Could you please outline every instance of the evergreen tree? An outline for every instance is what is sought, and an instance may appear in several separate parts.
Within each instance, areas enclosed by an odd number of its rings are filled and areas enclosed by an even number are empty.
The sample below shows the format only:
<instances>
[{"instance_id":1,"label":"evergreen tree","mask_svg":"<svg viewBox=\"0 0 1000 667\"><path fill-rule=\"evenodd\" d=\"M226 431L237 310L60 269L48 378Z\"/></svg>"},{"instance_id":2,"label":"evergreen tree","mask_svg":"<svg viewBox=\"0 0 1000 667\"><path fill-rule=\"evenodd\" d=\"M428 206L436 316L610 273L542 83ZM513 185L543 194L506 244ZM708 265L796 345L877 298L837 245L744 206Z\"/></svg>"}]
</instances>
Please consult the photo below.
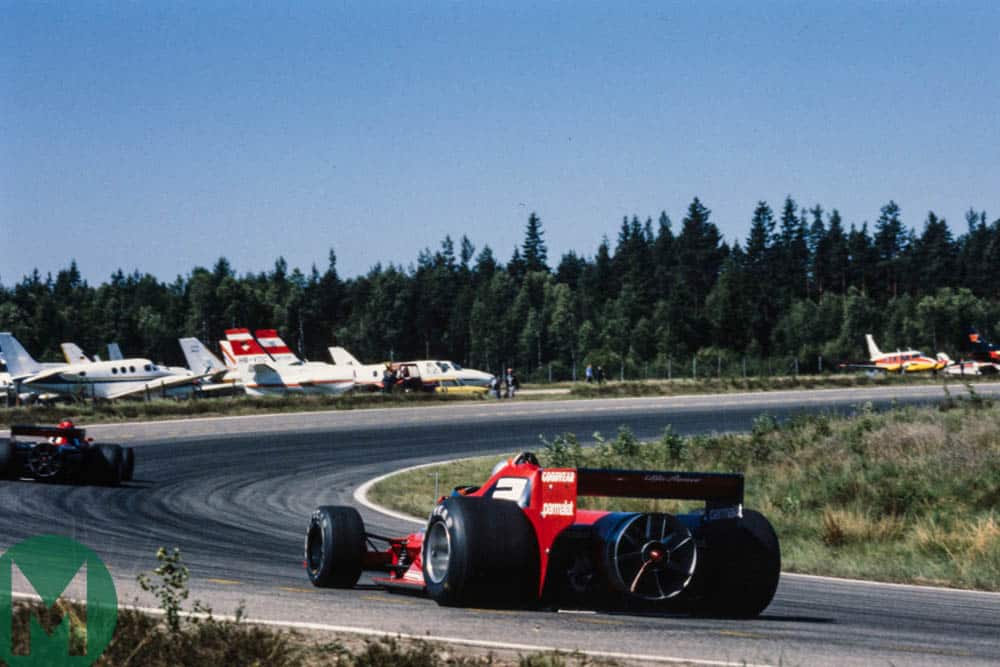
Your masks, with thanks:
<instances>
[{"instance_id":1,"label":"evergreen tree","mask_svg":"<svg viewBox=\"0 0 1000 667\"><path fill-rule=\"evenodd\" d=\"M526 270L530 272L539 271L548 272L547 259L547 249L543 239L543 233L540 219L534 211L530 216L527 224L523 246L523 254Z\"/></svg>"},{"instance_id":2,"label":"evergreen tree","mask_svg":"<svg viewBox=\"0 0 1000 667\"><path fill-rule=\"evenodd\" d=\"M665 212L661 212L658 223L658 228L653 247L653 270L655 290L655 299L664 300L669 298L677 279L676 272L675 239L672 229L672 222Z\"/></svg>"},{"instance_id":3,"label":"evergreen tree","mask_svg":"<svg viewBox=\"0 0 1000 667\"><path fill-rule=\"evenodd\" d=\"M913 287L930 285L940 288L955 285L957 276L957 249L954 244L951 233L945 220L936 216L933 212L929 212L922 235L916 242L914 251L915 259L915 277L918 283Z\"/></svg>"},{"instance_id":4,"label":"evergreen tree","mask_svg":"<svg viewBox=\"0 0 1000 667\"><path fill-rule=\"evenodd\" d=\"M900 218L900 208L893 200L881 208L880 216L875 226L874 247L877 254L876 279L879 285L878 289L881 293L894 297L898 295L901 280L905 272L904 263L904 254L908 248L908 236Z\"/></svg>"}]
</instances>

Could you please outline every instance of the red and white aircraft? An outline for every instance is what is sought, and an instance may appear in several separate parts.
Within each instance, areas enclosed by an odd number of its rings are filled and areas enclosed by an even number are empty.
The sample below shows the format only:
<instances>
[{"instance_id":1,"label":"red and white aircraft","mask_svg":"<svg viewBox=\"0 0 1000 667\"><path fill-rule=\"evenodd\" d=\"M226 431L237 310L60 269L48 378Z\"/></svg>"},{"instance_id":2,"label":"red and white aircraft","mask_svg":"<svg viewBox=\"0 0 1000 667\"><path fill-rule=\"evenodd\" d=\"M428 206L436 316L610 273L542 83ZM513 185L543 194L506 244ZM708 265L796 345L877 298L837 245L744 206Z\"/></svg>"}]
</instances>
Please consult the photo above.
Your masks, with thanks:
<instances>
[{"instance_id":1,"label":"red and white aircraft","mask_svg":"<svg viewBox=\"0 0 1000 667\"><path fill-rule=\"evenodd\" d=\"M320 362L307 362L300 359L287 347L275 330L257 330L257 339L246 329L231 329L226 331L226 341L220 341L220 346L229 363L236 367L247 395L281 395L295 393L338 395L354 387L354 374L352 370Z\"/></svg>"}]
</instances>

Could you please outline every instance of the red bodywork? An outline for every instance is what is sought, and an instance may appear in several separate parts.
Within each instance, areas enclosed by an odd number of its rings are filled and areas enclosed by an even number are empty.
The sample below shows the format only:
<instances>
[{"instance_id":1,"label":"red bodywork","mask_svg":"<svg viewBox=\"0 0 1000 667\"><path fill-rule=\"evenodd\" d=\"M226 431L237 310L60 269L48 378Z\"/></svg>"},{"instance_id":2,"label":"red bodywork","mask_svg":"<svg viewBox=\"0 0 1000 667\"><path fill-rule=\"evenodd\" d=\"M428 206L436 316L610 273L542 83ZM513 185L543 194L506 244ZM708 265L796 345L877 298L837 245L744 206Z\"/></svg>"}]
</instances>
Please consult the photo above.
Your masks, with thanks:
<instances>
[{"instance_id":1,"label":"red bodywork","mask_svg":"<svg viewBox=\"0 0 1000 667\"><path fill-rule=\"evenodd\" d=\"M92 438L87 438L85 429L74 427L58 426L52 427L29 425L15 425L11 427L11 437L22 436L31 436L48 438L51 444L58 446L67 445L79 445L85 442L91 442Z\"/></svg>"},{"instance_id":2,"label":"red bodywork","mask_svg":"<svg viewBox=\"0 0 1000 667\"><path fill-rule=\"evenodd\" d=\"M644 498L666 498L706 501L707 510L743 507L743 475L733 474L556 468L542 468L534 461L511 460L480 487L461 487L455 491L461 495L503 498L518 502L534 529L538 543L540 568L539 597L544 587L551 550L558 536L571 525L589 526L612 512L600 510L578 510L577 496L594 496ZM403 537L386 538L373 535L368 537L386 541L390 546L381 552L370 545L363 558L363 569L388 571L389 577L374 577L375 582L386 586L420 590L424 588L422 563L423 531Z\"/></svg>"}]
</instances>

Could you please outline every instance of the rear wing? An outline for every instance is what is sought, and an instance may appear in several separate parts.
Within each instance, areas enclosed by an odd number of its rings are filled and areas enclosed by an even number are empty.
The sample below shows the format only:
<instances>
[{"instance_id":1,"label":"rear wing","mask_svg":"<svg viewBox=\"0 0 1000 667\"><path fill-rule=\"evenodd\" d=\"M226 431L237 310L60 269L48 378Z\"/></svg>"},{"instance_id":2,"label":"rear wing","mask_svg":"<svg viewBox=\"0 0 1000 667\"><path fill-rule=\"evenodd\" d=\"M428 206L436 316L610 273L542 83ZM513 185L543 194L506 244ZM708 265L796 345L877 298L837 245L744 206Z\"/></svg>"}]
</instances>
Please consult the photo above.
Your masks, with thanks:
<instances>
[{"instance_id":1,"label":"rear wing","mask_svg":"<svg viewBox=\"0 0 1000 667\"><path fill-rule=\"evenodd\" d=\"M86 429L78 428L63 429L56 427L29 425L11 425L11 436L35 436L47 438L54 437L64 437L70 439L75 439L84 440Z\"/></svg>"},{"instance_id":2,"label":"rear wing","mask_svg":"<svg viewBox=\"0 0 1000 667\"><path fill-rule=\"evenodd\" d=\"M708 509L742 505L744 500L744 476L740 473L710 473L663 471L648 471L578 468L577 492L578 496L588 496L677 499L682 500L704 500Z\"/></svg>"}]
</instances>

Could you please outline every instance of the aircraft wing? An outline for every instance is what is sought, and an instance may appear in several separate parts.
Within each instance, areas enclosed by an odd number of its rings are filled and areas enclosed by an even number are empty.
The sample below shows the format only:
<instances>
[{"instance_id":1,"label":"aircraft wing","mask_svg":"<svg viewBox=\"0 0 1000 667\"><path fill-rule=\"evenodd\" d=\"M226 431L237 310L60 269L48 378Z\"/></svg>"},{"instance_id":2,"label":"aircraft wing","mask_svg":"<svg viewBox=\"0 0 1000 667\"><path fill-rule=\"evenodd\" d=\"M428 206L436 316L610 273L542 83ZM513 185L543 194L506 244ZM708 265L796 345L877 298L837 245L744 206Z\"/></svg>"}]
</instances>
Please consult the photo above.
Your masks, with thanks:
<instances>
[{"instance_id":1,"label":"aircraft wing","mask_svg":"<svg viewBox=\"0 0 1000 667\"><path fill-rule=\"evenodd\" d=\"M863 370L887 372L889 369L884 366L879 366L869 363L842 363L838 364L838 368L844 369Z\"/></svg>"},{"instance_id":2,"label":"aircraft wing","mask_svg":"<svg viewBox=\"0 0 1000 667\"><path fill-rule=\"evenodd\" d=\"M66 370L67 366L63 365L57 367L44 369L37 373L18 376L13 376L13 379L20 381L25 385L29 385L33 383L43 383L53 379L57 378Z\"/></svg>"},{"instance_id":3,"label":"aircraft wing","mask_svg":"<svg viewBox=\"0 0 1000 667\"><path fill-rule=\"evenodd\" d=\"M199 381L208 376L202 375L192 375L190 376L183 376L167 377L150 382L143 386L136 388L124 389L110 394L106 397L111 400L133 396L141 396L145 394L147 389L151 392L195 384Z\"/></svg>"}]
</instances>

